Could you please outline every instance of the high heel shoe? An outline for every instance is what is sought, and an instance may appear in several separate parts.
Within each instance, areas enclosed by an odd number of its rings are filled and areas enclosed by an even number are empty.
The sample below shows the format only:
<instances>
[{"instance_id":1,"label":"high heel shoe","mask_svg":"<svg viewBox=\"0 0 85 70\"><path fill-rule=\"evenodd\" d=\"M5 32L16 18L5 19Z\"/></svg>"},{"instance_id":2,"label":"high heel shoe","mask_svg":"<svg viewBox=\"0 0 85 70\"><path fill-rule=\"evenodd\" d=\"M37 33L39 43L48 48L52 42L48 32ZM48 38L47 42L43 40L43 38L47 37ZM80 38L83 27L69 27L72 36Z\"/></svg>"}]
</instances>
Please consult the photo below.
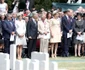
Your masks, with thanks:
<instances>
[{"instance_id":1,"label":"high heel shoe","mask_svg":"<svg viewBox=\"0 0 85 70\"><path fill-rule=\"evenodd\" d=\"M51 55L52 58L56 57L53 55L55 54Z\"/></svg>"},{"instance_id":2,"label":"high heel shoe","mask_svg":"<svg viewBox=\"0 0 85 70\"><path fill-rule=\"evenodd\" d=\"M57 54L54 54L55 59L57 56Z\"/></svg>"},{"instance_id":3,"label":"high heel shoe","mask_svg":"<svg viewBox=\"0 0 85 70\"><path fill-rule=\"evenodd\" d=\"M78 53L78 57L81 57L80 53L79 55Z\"/></svg>"},{"instance_id":4,"label":"high heel shoe","mask_svg":"<svg viewBox=\"0 0 85 70\"><path fill-rule=\"evenodd\" d=\"M77 54L75 54L75 57L77 57Z\"/></svg>"}]
</instances>

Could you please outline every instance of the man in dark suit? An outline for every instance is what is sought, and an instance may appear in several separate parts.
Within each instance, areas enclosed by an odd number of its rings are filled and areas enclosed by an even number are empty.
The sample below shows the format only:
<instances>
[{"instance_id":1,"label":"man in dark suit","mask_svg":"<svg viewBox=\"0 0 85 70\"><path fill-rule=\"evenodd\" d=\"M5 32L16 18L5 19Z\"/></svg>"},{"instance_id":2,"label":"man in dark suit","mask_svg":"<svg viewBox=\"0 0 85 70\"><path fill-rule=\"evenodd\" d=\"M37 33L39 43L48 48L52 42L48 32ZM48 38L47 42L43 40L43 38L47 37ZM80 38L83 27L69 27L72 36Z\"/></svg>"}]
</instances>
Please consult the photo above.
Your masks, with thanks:
<instances>
[{"instance_id":1,"label":"man in dark suit","mask_svg":"<svg viewBox=\"0 0 85 70\"><path fill-rule=\"evenodd\" d=\"M27 25L27 30L26 28L27 32L26 30L26 35L29 41L27 44L28 46L28 57L31 58L31 52L36 51L36 44L38 33L38 23L37 25L38 14L35 12L33 12L32 15L32 17L29 21Z\"/></svg>"},{"instance_id":2,"label":"man in dark suit","mask_svg":"<svg viewBox=\"0 0 85 70\"><path fill-rule=\"evenodd\" d=\"M2 39L2 22L0 20L0 39Z\"/></svg>"},{"instance_id":3,"label":"man in dark suit","mask_svg":"<svg viewBox=\"0 0 85 70\"><path fill-rule=\"evenodd\" d=\"M62 52L62 56L67 57L69 56L69 51L68 53L69 49L69 48L71 44L71 40L72 38L71 37L67 38L67 33L71 34L73 30L73 26L74 22L73 17L72 19L73 11L71 10L67 10L64 17L62 17L62 25L61 23L62 27L61 25L63 33L63 38L62 42L63 44L62 49L63 47Z\"/></svg>"},{"instance_id":4,"label":"man in dark suit","mask_svg":"<svg viewBox=\"0 0 85 70\"><path fill-rule=\"evenodd\" d=\"M3 31L4 44L5 48L4 46L4 52L10 54L10 44L11 44L10 40L10 36L15 34L15 26L13 21L12 20L12 15L8 14L7 16L7 20L4 21L2 25L2 31L3 29L2 33Z\"/></svg>"}]
</instances>

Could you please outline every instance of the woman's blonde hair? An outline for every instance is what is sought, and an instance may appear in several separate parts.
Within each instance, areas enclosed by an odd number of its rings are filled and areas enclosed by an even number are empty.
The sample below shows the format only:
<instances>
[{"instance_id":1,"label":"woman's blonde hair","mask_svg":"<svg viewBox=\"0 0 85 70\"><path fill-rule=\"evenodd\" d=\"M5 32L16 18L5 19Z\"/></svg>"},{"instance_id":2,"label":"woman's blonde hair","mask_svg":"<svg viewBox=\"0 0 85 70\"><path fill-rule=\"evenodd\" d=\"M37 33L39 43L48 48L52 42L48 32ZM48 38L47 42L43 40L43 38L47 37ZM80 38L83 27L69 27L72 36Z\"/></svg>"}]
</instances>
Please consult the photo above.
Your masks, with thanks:
<instances>
[{"instance_id":1,"label":"woman's blonde hair","mask_svg":"<svg viewBox=\"0 0 85 70\"><path fill-rule=\"evenodd\" d=\"M60 14L59 13L56 9L55 11L53 11L52 15L55 16L56 14Z\"/></svg>"},{"instance_id":2,"label":"woman's blonde hair","mask_svg":"<svg viewBox=\"0 0 85 70\"><path fill-rule=\"evenodd\" d=\"M23 14L24 13L20 12L17 14L17 18L20 18L18 17L23 16Z\"/></svg>"}]
</instances>

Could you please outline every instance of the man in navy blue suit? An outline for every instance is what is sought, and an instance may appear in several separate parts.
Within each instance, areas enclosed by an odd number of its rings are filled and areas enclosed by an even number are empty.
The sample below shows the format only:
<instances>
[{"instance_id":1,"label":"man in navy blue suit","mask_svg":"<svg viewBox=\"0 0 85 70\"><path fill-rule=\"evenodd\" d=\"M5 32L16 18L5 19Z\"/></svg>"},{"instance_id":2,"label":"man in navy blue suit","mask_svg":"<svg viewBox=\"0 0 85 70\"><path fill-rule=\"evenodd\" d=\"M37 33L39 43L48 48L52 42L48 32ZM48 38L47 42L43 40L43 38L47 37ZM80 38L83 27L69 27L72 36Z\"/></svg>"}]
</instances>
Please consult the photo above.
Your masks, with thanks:
<instances>
[{"instance_id":1,"label":"man in navy blue suit","mask_svg":"<svg viewBox=\"0 0 85 70\"><path fill-rule=\"evenodd\" d=\"M10 44L11 44L10 40L10 36L15 34L15 26L13 21L12 20L12 16L13 15L9 14L7 15L7 19L3 22L2 27L3 36L4 40L4 44L5 48L4 46L4 52L10 54Z\"/></svg>"},{"instance_id":2,"label":"man in navy blue suit","mask_svg":"<svg viewBox=\"0 0 85 70\"><path fill-rule=\"evenodd\" d=\"M62 56L67 57L69 56L69 51L68 53L69 49L69 48L71 44L71 37L67 38L67 33L71 34L73 30L74 20L72 17L73 13L73 11L69 9L69 10L66 11L65 16L62 17L62 25L61 23L62 27L61 25L63 33L63 38L62 42L63 44L62 49L63 47L62 51L63 49Z\"/></svg>"},{"instance_id":3,"label":"man in navy blue suit","mask_svg":"<svg viewBox=\"0 0 85 70\"><path fill-rule=\"evenodd\" d=\"M31 58L31 52L36 51L36 45L38 33L38 26L37 21L38 17L38 13L34 12L31 14L33 15L31 20L30 18L30 20L27 24L27 26L26 31L27 29L26 33L27 37L29 40L28 44L27 42L28 46L28 57Z\"/></svg>"}]
</instances>

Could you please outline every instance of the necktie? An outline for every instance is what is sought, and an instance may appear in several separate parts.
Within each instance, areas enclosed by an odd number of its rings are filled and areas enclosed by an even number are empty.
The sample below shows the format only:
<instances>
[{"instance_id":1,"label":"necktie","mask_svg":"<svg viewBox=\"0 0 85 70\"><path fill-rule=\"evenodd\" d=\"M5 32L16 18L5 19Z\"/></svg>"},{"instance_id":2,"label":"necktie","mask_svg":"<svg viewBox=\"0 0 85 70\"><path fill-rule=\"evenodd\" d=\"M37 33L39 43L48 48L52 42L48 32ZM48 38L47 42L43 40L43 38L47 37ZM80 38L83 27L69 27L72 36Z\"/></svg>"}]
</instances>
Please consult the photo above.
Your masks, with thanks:
<instances>
[{"instance_id":1,"label":"necktie","mask_svg":"<svg viewBox=\"0 0 85 70\"><path fill-rule=\"evenodd\" d=\"M70 23L71 22L71 18L69 16L68 18L68 22Z\"/></svg>"},{"instance_id":2,"label":"necktie","mask_svg":"<svg viewBox=\"0 0 85 70\"><path fill-rule=\"evenodd\" d=\"M37 21L34 19L33 21L35 25L36 27L37 25Z\"/></svg>"},{"instance_id":3,"label":"necktie","mask_svg":"<svg viewBox=\"0 0 85 70\"><path fill-rule=\"evenodd\" d=\"M12 22L11 21L10 24L12 28L13 26Z\"/></svg>"}]
</instances>

